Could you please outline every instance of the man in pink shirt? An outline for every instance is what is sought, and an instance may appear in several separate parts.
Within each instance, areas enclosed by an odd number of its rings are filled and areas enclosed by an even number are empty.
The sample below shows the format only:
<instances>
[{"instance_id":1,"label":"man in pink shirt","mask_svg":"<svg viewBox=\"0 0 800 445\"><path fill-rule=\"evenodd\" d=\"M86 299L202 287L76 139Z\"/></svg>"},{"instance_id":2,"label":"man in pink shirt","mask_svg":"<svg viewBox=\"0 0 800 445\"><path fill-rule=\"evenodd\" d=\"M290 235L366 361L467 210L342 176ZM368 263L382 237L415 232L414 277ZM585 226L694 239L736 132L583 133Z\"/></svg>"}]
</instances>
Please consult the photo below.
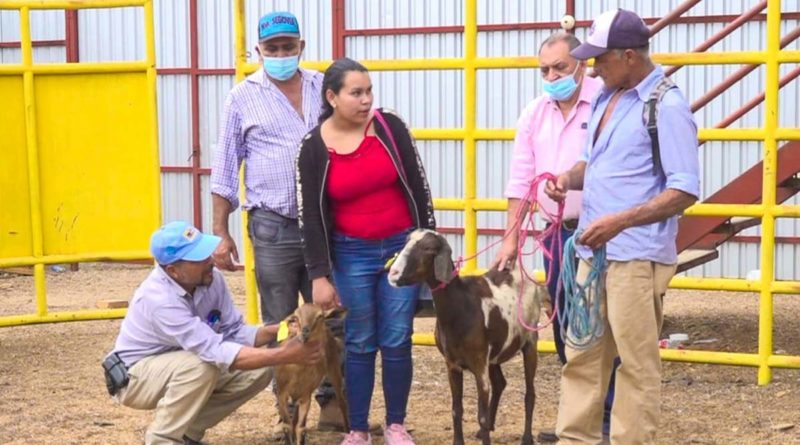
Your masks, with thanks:
<instances>
[{"instance_id":1,"label":"man in pink shirt","mask_svg":"<svg viewBox=\"0 0 800 445\"><path fill-rule=\"evenodd\" d=\"M586 62L574 59L569 52L581 43L573 34L558 32L549 37L540 45L539 58L545 93L529 103L522 112L518 121L510 177L505 194L508 199L508 219L507 228L512 232L505 239L491 266L500 269L513 267L517 254L518 234L517 215L521 205L526 213L531 205L525 198L535 177L546 172L556 174L570 168L575 164L587 141L587 128L591 110L591 102L602 87L602 82L586 75ZM566 199L561 232L562 243L574 233L581 210L581 191L569 191ZM544 257L545 270L552 273L547 275L547 286L551 295L556 295L561 258L553 258L552 262ZM537 201L544 211L541 215L547 219L547 214L556 214L558 205L544 193L544 181L537 192ZM567 363L558 318L553 319L553 330L557 353L562 364ZM606 416L603 429L607 432L608 416L613 398L613 379L606 402ZM557 251L554 245L555 237L543 240L550 251ZM559 309L565 304L563 290L556 298ZM538 439L555 441L555 437L545 434Z\"/></svg>"}]
</instances>

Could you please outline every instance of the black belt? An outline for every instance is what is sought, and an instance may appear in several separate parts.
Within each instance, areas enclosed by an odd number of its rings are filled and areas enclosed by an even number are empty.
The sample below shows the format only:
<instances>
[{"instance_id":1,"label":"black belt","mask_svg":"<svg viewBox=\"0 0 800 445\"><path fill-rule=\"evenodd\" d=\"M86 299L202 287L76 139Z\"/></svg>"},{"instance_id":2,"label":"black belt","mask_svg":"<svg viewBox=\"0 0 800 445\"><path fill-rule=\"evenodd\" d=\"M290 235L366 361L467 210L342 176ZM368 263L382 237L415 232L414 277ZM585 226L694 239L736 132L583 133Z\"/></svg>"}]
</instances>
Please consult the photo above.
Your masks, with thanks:
<instances>
[{"instance_id":1,"label":"black belt","mask_svg":"<svg viewBox=\"0 0 800 445\"><path fill-rule=\"evenodd\" d=\"M567 220L562 220L562 221L561 225L563 229L568 230L573 232L577 229L579 221L578 219L565 219ZM546 226L548 227L552 225L552 223L547 223Z\"/></svg>"},{"instance_id":2,"label":"black belt","mask_svg":"<svg viewBox=\"0 0 800 445\"><path fill-rule=\"evenodd\" d=\"M257 218L261 218L269 220L286 224L297 224L297 218L290 218L273 211L260 208L253 208L249 210L249 215Z\"/></svg>"},{"instance_id":3,"label":"black belt","mask_svg":"<svg viewBox=\"0 0 800 445\"><path fill-rule=\"evenodd\" d=\"M574 231L577 229L579 221L578 219L566 219L562 221L562 227L567 230Z\"/></svg>"}]
</instances>

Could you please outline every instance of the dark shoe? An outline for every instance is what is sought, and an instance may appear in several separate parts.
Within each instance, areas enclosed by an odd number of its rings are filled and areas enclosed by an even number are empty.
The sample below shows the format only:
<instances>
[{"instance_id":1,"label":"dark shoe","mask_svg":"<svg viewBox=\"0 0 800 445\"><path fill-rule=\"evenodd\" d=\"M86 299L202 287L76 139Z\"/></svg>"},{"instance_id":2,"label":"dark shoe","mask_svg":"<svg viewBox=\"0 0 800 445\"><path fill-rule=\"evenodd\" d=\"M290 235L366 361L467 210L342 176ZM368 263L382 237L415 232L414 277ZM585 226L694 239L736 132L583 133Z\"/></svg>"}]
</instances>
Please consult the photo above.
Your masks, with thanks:
<instances>
[{"instance_id":1,"label":"dark shoe","mask_svg":"<svg viewBox=\"0 0 800 445\"><path fill-rule=\"evenodd\" d=\"M189 438L188 436L184 435L183 438L184 445L210 445L205 442L203 442Z\"/></svg>"},{"instance_id":2,"label":"dark shoe","mask_svg":"<svg viewBox=\"0 0 800 445\"><path fill-rule=\"evenodd\" d=\"M554 443L558 442L558 438L554 431L540 431L537 437L537 441L541 443Z\"/></svg>"}]
</instances>

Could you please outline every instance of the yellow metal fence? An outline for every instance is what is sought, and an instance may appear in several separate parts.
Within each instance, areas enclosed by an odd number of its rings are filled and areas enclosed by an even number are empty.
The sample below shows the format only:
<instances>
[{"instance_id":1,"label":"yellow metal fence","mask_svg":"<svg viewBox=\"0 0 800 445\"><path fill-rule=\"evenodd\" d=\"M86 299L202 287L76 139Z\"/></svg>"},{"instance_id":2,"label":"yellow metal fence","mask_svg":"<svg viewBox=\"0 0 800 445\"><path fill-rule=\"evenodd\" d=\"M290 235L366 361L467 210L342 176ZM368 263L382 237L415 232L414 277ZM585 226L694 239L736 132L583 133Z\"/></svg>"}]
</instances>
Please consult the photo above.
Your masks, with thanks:
<instances>
[{"instance_id":1,"label":"yellow metal fence","mask_svg":"<svg viewBox=\"0 0 800 445\"><path fill-rule=\"evenodd\" d=\"M756 205L722 204L698 204L687 210L686 214L714 216L749 216L762 218L761 268L762 274L760 282L737 279L674 277L671 288L755 292L760 293L758 353L754 354L683 350L661 350L663 360L758 367L758 384L770 383L773 368L800 368L800 357L773 354L773 293L798 293L800 282L774 281L775 217L800 217L800 206L776 205L777 140L800 140L800 128L778 128L778 92L780 63L800 63L800 51L780 51L780 0L769 0L767 8L767 44L765 50L748 52L655 54L652 59L664 65L760 64L766 65L765 124L763 128L723 129L701 129L698 136L702 140L735 141L764 141L763 201ZM477 57L477 0L465 0L464 56L460 58L394 60L365 60L359 61L372 71L429 70L464 70L464 127L452 129L413 129L414 136L420 140L463 140L464 176L464 197L436 198L433 203L438 210L464 211L465 257L476 254L478 236L476 216L478 211L506 211L506 200L476 198L476 140L514 140L514 129L476 129L476 74L478 69L534 68L539 65L536 57ZM246 62L244 0L235 0L234 4L237 81L259 68ZM258 322L257 296L251 246L245 236L245 252L247 284L247 317L250 322ZM416 334L415 344L432 344L432 334ZM476 259L465 263L463 273L478 273ZM305 67L324 70L330 62L303 62ZM554 351L553 342L540 342L539 351ZM254 23L257 18L248 18Z\"/></svg>"},{"instance_id":2,"label":"yellow metal fence","mask_svg":"<svg viewBox=\"0 0 800 445\"><path fill-rule=\"evenodd\" d=\"M19 113L0 121L0 137L25 149L6 155L0 169L1 182L0 199L22 209L20 214L0 216L0 223L24 225L23 235L15 240L0 239L0 267L34 265L38 312L30 315L0 317L0 327L33 323L118 318L124 315L124 310L112 310L48 313L45 286L45 264L149 258L149 253L129 247L146 245L146 238L160 222L160 204L157 144L155 55L152 0L99 0L45 1L0 0L0 9L20 10L22 63L0 65L0 92ZM698 204L687 210L686 214L716 216L748 216L762 218L761 275L759 282L739 279L674 277L672 288L756 292L760 294L758 350L757 354L704 351L662 350L664 360L758 367L758 384L768 384L773 368L800 368L800 357L773 354L773 294L798 292L800 282L774 281L775 218L800 216L800 206L776 205L777 140L800 140L800 128L778 128L778 96L779 66L783 63L800 63L800 51L780 51L780 0L768 0L766 48L762 51L717 53L679 53L654 55L654 60L666 65L763 64L766 68L765 124L763 128L700 129L700 140L741 141L764 141L763 204L751 205L725 204ZM83 208L71 200L79 190L67 187L60 195L43 184L42 175L69 184L63 168L59 172L58 161L72 167L98 170L102 167L94 158L69 159L55 156L53 131L71 131L63 120L68 113L86 113L93 119L102 121L108 117L87 109L92 103L83 101L74 90L86 86L86 79L72 76L89 76L103 74L115 75L111 81L94 79L98 88L115 83L118 90L121 82L139 92L128 99L140 101L135 114L111 117L138 119L137 133L130 135L142 157L134 159L114 158L124 166L145 176L138 185L141 193L139 220L106 221L97 207ZM537 68L537 58L477 57L477 0L465 0L464 56L460 58L362 61L370 70L464 70L464 127L451 129L413 129L418 140L461 140L464 148L464 196L434 199L436 209L464 211L465 256L477 252L477 211L506 211L506 200L476 198L476 140L513 140L514 129L476 129L476 77L478 69ZM31 9L67 9L121 7L143 6L146 43L146 60L139 62L62 64L33 64L29 14ZM85 211L89 223L79 231L78 241L66 242L56 241L61 234L43 223L57 211L58 199L76 206L72 212ZM237 81L259 67L246 61L244 0L234 0L235 50ZM247 321L258 322L257 297L252 247L245 235ZM93 184L108 189L123 215L133 209L129 196L114 195L120 187L131 193L133 183L106 180ZM51 109L56 89L67 85L80 107L59 114ZM464 273L479 273L475 259L465 263ZM304 66L324 70L330 62L304 62ZM431 334L415 335L417 344L431 344ZM78 136L91 137L84 123L76 122ZM541 342L539 351L554 351L552 342Z\"/></svg>"},{"instance_id":3,"label":"yellow metal fence","mask_svg":"<svg viewBox=\"0 0 800 445\"><path fill-rule=\"evenodd\" d=\"M155 54L152 0L107 1L103 0L41 1L0 0L0 9L18 10L20 19L21 64L0 64L0 95L3 99L3 117L0 121L0 140L4 146L0 166L0 267L33 266L36 296L36 314L0 317L0 327L36 323L115 318L124 316L124 310L88 310L50 313L47 302L45 264L115 260L148 259L150 255L146 248L151 233L160 223L160 179L157 130ZM70 9L118 7L143 6L146 41L145 61L109 63L34 63L31 37L30 14L33 9Z\"/></svg>"}]
</instances>

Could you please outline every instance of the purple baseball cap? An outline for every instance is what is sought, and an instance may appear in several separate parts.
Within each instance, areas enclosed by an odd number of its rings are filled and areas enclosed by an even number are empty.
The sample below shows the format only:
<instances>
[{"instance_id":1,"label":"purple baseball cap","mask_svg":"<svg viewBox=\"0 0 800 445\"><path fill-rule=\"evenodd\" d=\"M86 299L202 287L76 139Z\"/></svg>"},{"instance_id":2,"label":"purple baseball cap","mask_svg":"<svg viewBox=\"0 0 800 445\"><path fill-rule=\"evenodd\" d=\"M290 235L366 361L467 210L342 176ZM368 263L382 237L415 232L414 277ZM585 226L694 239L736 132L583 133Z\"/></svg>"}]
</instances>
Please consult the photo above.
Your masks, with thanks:
<instances>
[{"instance_id":1,"label":"purple baseball cap","mask_svg":"<svg viewBox=\"0 0 800 445\"><path fill-rule=\"evenodd\" d=\"M590 28L585 42L571 51L571 55L577 59L584 60L596 57L612 49L618 49L639 48L647 45L650 37L650 31L644 22L636 13L622 9L617 9L604 12L596 18Z\"/></svg>"}]
</instances>

